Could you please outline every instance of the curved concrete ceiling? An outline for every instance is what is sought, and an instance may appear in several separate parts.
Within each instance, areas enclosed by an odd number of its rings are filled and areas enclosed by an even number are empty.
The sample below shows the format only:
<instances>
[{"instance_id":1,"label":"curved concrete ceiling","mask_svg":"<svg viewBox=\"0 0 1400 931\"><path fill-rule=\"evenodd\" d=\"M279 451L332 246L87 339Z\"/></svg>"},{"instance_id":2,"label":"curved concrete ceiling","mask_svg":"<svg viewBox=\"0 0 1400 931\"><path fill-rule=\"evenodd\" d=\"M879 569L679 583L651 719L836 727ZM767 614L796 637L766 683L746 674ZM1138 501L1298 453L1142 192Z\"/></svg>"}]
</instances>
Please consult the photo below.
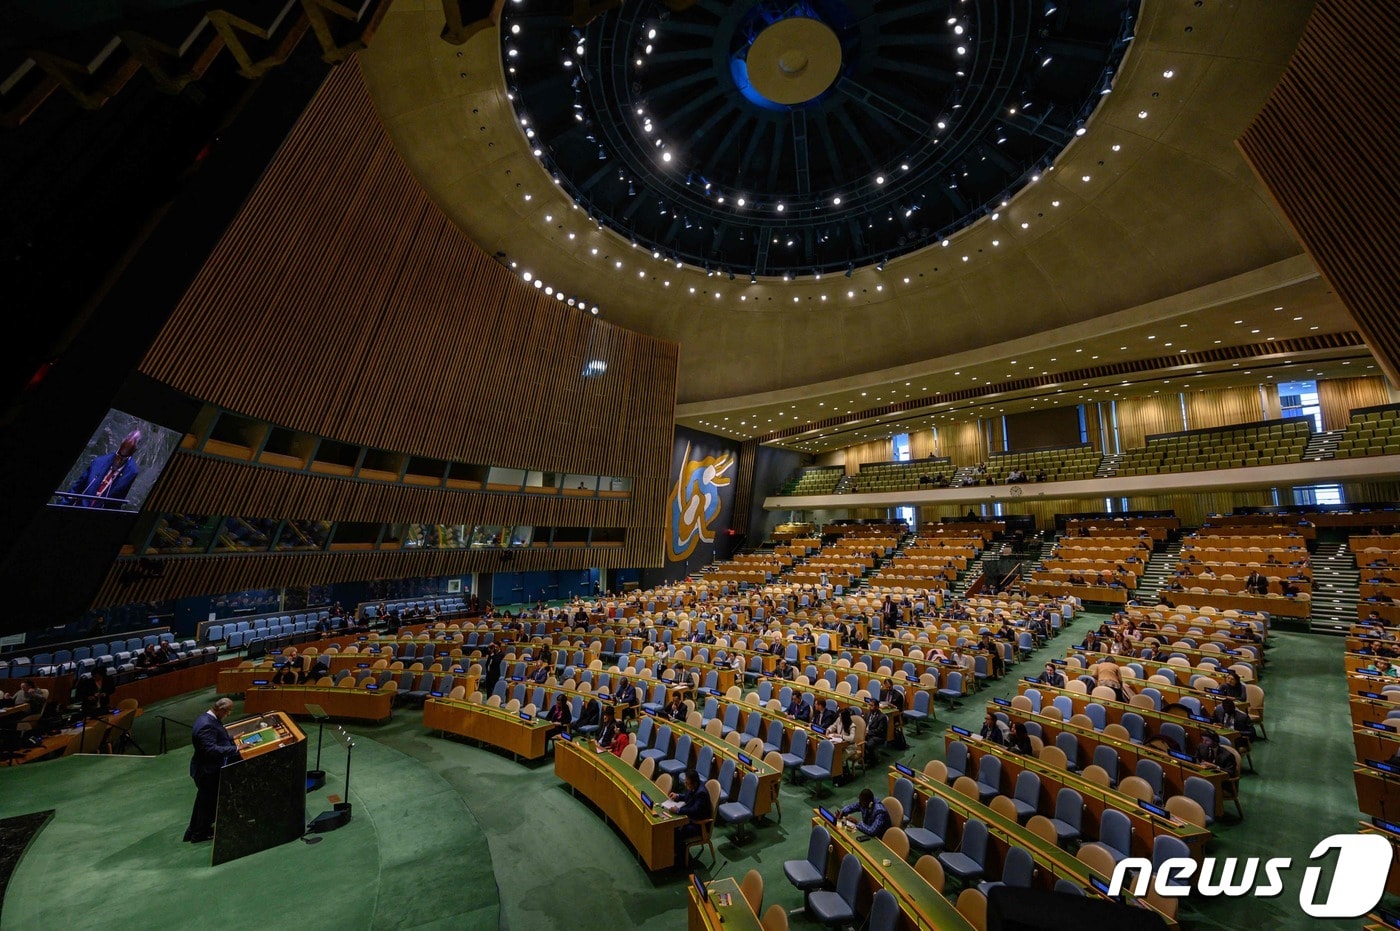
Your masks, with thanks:
<instances>
[{"instance_id":1,"label":"curved concrete ceiling","mask_svg":"<svg viewBox=\"0 0 1400 931\"><path fill-rule=\"evenodd\" d=\"M483 247L625 326L677 341L681 346L680 401L708 414L740 406L759 396L839 383L903 366L939 367L936 361L1040 334L1081 327L1114 312L1171 305L1170 298L1301 256L1300 247L1233 144L1280 76L1314 4L1300 0L1194 4L1144 0L1135 41L1109 97L1051 170L1002 209L947 242L851 276L752 283L664 262L597 227L562 194L533 155L505 97L496 30L484 30L461 47L442 42L439 4L398 0L359 60L385 126L405 159L435 201ZM1332 298L1328 330L1350 329Z\"/></svg>"}]
</instances>

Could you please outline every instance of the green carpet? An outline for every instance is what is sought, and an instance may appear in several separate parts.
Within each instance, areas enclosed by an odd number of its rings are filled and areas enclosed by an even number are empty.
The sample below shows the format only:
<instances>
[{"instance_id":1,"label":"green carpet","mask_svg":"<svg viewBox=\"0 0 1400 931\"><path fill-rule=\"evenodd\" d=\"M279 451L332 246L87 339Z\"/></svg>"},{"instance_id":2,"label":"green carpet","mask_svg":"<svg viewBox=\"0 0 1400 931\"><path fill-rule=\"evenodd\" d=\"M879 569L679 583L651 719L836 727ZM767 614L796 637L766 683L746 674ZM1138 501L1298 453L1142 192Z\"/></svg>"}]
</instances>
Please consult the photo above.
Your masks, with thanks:
<instances>
[{"instance_id":1,"label":"green carpet","mask_svg":"<svg viewBox=\"0 0 1400 931\"><path fill-rule=\"evenodd\" d=\"M417 710L403 708L388 724L346 727L357 738L352 779L353 822L312 847L297 842L210 871L207 849L179 843L194 790L187 776L188 730L171 725L172 754L157 759L76 758L0 771L0 817L52 806L59 813L17 870L0 921L6 927L40 926L60 920L73 927L173 924L176 916L206 914L212 927L243 927L271 920L286 926L339 928L680 929L686 925L686 879L677 872L654 877L643 869L625 840L555 778L551 763L518 764L505 755L426 733ZM1244 823L1221 825L1209 853L1219 856L1293 856L1295 864L1280 898L1192 901L1181 911L1185 927L1354 928L1356 923L1309 920L1296 905L1302 860L1323 836L1353 830L1358 818L1350 772L1353 757L1341 660L1342 640L1278 633L1265 678L1270 739L1255 744L1256 774L1243 778ZM782 861L805 856L812 803L810 788L785 784L781 790L782 824L774 818L741 847L731 843L732 829L718 829L719 874L738 877L756 868L765 880L765 902L797 907L802 897L783 880ZM1016 694L1016 678L1009 675L951 713L940 707L937 721L899 757L915 768L943 753L943 730L951 723L978 729L987 699ZM324 794L342 791L343 754L328 751L323 762L332 780L307 802L310 816L327 807ZM150 710L189 722L214 697L207 691ZM865 785L887 794L887 765L829 795L829 803L851 801ZM1089 616L1013 672L1037 671L1046 653L1058 656L1096 615ZM158 744L158 719L150 713L138 722L137 739L149 750ZM105 903L101 915L72 915L74 901ZM307 896L307 883L336 891ZM794 916L793 928L819 927Z\"/></svg>"}]
</instances>

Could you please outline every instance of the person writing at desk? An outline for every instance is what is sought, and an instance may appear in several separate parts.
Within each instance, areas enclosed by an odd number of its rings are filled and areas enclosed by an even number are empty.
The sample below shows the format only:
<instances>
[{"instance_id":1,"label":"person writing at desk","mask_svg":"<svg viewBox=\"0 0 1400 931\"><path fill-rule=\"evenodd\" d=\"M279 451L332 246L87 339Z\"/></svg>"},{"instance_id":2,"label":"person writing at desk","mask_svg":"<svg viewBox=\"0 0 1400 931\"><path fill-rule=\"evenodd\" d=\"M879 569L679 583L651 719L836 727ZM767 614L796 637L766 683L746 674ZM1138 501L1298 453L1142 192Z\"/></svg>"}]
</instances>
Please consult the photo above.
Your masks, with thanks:
<instances>
[{"instance_id":1,"label":"person writing at desk","mask_svg":"<svg viewBox=\"0 0 1400 931\"><path fill-rule=\"evenodd\" d=\"M805 701L803 696L794 693L792 700L786 711L787 715L798 721L806 723L810 722L812 718L812 705Z\"/></svg>"},{"instance_id":2,"label":"person writing at desk","mask_svg":"<svg viewBox=\"0 0 1400 931\"><path fill-rule=\"evenodd\" d=\"M904 710L904 696L902 691L896 687L892 678L887 678L884 683L880 693L879 699L882 704L887 704L900 711Z\"/></svg>"},{"instance_id":3,"label":"person writing at desk","mask_svg":"<svg viewBox=\"0 0 1400 931\"><path fill-rule=\"evenodd\" d=\"M689 840L702 834L700 822L711 819L713 815L710 798L696 771L688 768L684 775L684 791L671 793L671 799L679 804L674 813L688 817L688 822L675 831L675 859L678 864L683 864L685 869L690 869L692 864L686 844Z\"/></svg>"},{"instance_id":4,"label":"person writing at desk","mask_svg":"<svg viewBox=\"0 0 1400 931\"><path fill-rule=\"evenodd\" d=\"M1224 773L1227 778L1233 778L1237 775L1234 755L1221 746L1219 736L1210 731L1203 731L1197 751L1196 758L1198 762L1218 769Z\"/></svg>"},{"instance_id":5,"label":"person writing at desk","mask_svg":"<svg viewBox=\"0 0 1400 931\"><path fill-rule=\"evenodd\" d=\"M857 801L842 808L840 814L849 821L859 818L854 826L856 830L865 835L880 839L892 825L890 815L881 802L876 800L872 791L867 788L861 790Z\"/></svg>"},{"instance_id":6,"label":"person writing at desk","mask_svg":"<svg viewBox=\"0 0 1400 931\"><path fill-rule=\"evenodd\" d=\"M183 839L187 842L200 842L212 839L213 835L220 776L222 767L241 759L236 746L222 723L232 710L234 702L227 698L219 698L212 707L198 718L192 728L193 755L190 767L191 776L198 787L190 822Z\"/></svg>"},{"instance_id":7,"label":"person writing at desk","mask_svg":"<svg viewBox=\"0 0 1400 931\"><path fill-rule=\"evenodd\" d=\"M1046 662L1044 672L1037 677L1037 681L1043 684L1059 688L1065 688L1066 682L1064 675L1060 673L1054 664Z\"/></svg>"}]
</instances>

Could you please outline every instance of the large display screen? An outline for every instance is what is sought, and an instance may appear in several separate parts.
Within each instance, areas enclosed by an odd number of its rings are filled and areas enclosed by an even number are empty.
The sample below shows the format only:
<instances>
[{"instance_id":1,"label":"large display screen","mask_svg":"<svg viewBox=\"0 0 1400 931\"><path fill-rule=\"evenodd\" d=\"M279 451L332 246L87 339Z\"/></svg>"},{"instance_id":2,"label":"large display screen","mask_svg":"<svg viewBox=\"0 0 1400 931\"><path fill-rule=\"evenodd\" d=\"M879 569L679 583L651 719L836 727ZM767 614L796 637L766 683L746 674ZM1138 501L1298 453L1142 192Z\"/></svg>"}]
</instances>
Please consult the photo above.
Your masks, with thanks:
<instances>
[{"instance_id":1,"label":"large display screen","mask_svg":"<svg viewBox=\"0 0 1400 931\"><path fill-rule=\"evenodd\" d=\"M180 433L115 409L110 409L90 439L83 453L72 467L50 502L52 506L133 512L138 510L180 441Z\"/></svg>"}]
</instances>

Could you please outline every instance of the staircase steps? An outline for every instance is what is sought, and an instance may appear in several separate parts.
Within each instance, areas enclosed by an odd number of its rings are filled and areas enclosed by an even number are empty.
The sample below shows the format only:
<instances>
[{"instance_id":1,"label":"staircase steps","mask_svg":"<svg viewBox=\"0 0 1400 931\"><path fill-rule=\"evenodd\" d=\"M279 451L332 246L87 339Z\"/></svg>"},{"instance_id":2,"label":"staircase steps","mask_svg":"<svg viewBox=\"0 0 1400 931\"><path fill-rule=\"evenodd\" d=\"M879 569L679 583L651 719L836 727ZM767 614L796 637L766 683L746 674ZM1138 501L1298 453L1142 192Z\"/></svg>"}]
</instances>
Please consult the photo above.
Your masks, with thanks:
<instances>
[{"instance_id":1,"label":"staircase steps","mask_svg":"<svg viewBox=\"0 0 1400 931\"><path fill-rule=\"evenodd\" d=\"M1360 572L1353 553L1345 542L1319 542L1311 556L1313 578L1312 611L1309 628L1314 633L1346 635L1352 625L1358 621L1357 606L1359 599Z\"/></svg>"},{"instance_id":2,"label":"staircase steps","mask_svg":"<svg viewBox=\"0 0 1400 931\"><path fill-rule=\"evenodd\" d=\"M1335 458L1335 454L1341 440L1345 434L1345 430L1334 431L1312 434L1302 454L1302 461L1317 461Z\"/></svg>"},{"instance_id":3,"label":"staircase steps","mask_svg":"<svg viewBox=\"0 0 1400 931\"><path fill-rule=\"evenodd\" d=\"M1105 455L1101 460L1095 472L1095 477L1100 478L1111 477L1116 475L1118 468L1122 461L1123 457L1121 454L1113 454L1109 455Z\"/></svg>"}]
</instances>

